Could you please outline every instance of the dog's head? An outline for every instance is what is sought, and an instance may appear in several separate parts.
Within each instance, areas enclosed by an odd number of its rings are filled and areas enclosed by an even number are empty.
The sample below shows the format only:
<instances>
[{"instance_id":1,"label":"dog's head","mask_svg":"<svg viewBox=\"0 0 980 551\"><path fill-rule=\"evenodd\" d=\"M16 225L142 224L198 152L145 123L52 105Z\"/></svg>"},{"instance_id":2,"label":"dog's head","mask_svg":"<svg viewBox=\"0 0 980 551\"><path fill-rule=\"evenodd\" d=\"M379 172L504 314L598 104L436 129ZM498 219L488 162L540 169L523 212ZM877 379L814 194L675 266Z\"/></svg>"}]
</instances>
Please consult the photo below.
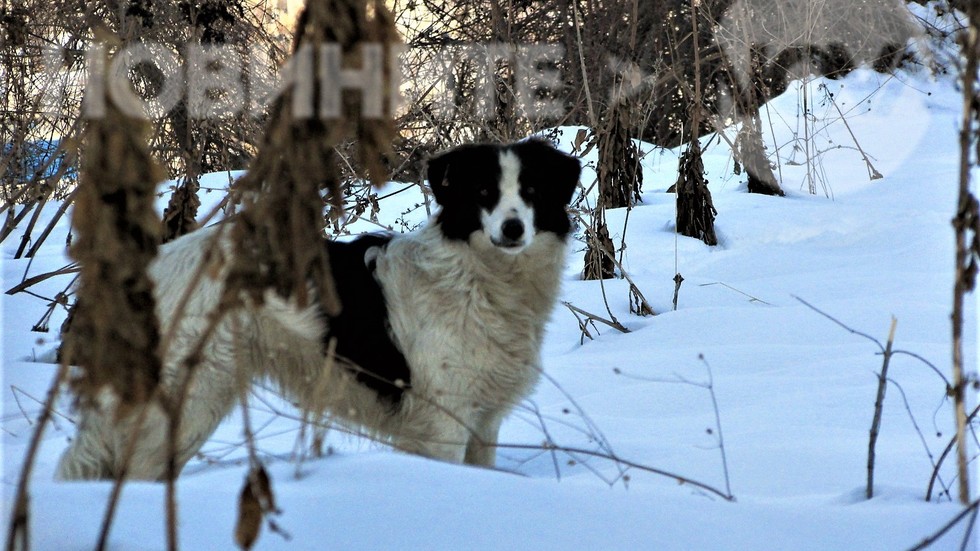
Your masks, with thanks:
<instances>
[{"instance_id":1,"label":"dog's head","mask_svg":"<svg viewBox=\"0 0 980 551\"><path fill-rule=\"evenodd\" d=\"M563 239L571 228L565 208L570 202L578 183L580 172L580 161L557 150L544 140L532 139L508 145L475 144L462 146L437 155L428 161L428 181L437 202L442 208L436 219L444 235L450 239L468 241L476 232L502 251L518 254L531 244L538 233L549 232Z\"/></svg>"}]
</instances>

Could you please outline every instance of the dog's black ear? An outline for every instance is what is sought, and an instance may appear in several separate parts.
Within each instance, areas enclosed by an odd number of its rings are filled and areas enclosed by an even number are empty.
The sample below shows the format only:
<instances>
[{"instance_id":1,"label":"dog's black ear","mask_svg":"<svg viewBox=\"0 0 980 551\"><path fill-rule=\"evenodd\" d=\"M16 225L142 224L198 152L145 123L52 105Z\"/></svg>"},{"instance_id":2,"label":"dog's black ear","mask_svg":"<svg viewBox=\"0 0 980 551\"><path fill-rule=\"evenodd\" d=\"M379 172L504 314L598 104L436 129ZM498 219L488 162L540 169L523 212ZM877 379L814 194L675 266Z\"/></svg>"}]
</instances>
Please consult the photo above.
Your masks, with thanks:
<instances>
[{"instance_id":1,"label":"dog's black ear","mask_svg":"<svg viewBox=\"0 0 980 551\"><path fill-rule=\"evenodd\" d=\"M577 189L581 172L581 167L579 159L557 150L549 141L539 138L531 138L521 143L516 146L524 151L520 152L523 159L533 160L541 172L542 180L554 182L556 192L565 205L570 203Z\"/></svg>"},{"instance_id":2,"label":"dog's black ear","mask_svg":"<svg viewBox=\"0 0 980 551\"><path fill-rule=\"evenodd\" d=\"M448 171L453 154L455 150L451 150L427 159L427 179L431 190L438 200L439 196L445 190L441 189L449 186Z\"/></svg>"},{"instance_id":3,"label":"dog's black ear","mask_svg":"<svg viewBox=\"0 0 980 551\"><path fill-rule=\"evenodd\" d=\"M469 144L457 147L430 158L427 163L427 180L437 202L444 206L455 197L460 197L466 194L465 188L475 187L478 183L484 180L494 180L499 169L496 160L496 150L491 146L480 144Z\"/></svg>"},{"instance_id":4,"label":"dog's black ear","mask_svg":"<svg viewBox=\"0 0 980 551\"><path fill-rule=\"evenodd\" d=\"M467 145L449 150L430 158L427 162L427 179L437 203L444 205L456 191L461 172L465 167L473 153L473 146Z\"/></svg>"},{"instance_id":5,"label":"dog's black ear","mask_svg":"<svg viewBox=\"0 0 980 551\"><path fill-rule=\"evenodd\" d=\"M555 179L563 195L563 200L566 205L570 203L578 188L581 172L581 165L579 159L553 149L557 156L555 161L556 173Z\"/></svg>"}]
</instances>

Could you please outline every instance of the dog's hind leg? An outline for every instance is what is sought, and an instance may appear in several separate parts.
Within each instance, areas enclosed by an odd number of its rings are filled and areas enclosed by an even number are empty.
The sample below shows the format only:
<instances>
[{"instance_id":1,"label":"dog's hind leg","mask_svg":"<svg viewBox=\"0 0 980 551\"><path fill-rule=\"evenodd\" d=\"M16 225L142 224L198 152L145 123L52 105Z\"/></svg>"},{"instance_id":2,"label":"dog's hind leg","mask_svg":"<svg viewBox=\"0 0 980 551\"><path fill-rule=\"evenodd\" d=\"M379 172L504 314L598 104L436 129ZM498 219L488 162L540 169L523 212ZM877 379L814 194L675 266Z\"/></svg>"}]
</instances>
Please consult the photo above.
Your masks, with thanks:
<instances>
[{"instance_id":1,"label":"dog's hind leg","mask_svg":"<svg viewBox=\"0 0 980 551\"><path fill-rule=\"evenodd\" d=\"M116 401L107 390L97 405L86 407L82 413L76 437L59 462L57 477L64 480L81 479L114 479L125 472L127 478L145 480L164 480L167 476L170 418L160 403L155 401L144 405L138 405L121 415L116 410ZM177 473L198 452L234 404L236 394L232 392L220 393L202 392L193 384L180 417L176 459Z\"/></svg>"},{"instance_id":2,"label":"dog's hind leg","mask_svg":"<svg viewBox=\"0 0 980 551\"><path fill-rule=\"evenodd\" d=\"M84 406L80 419L76 436L71 445L61 457L56 475L61 480L88 479L114 479L125 473L127 477L138 479L160 479L165 475L167 417L159 403L153 402L134 406L124 413L117 412L118 401L110 390L104 390L94 404ZM130 459L126 462L126 453L131 453Z\"/></svg>"},{"instance_id":3,"label":"dog's hind leg","mask_svg":"<svg viewBox=\"0 0 980 551\"><path fill-rule=\"evenodd\" d=\"M133 406L125 412L118 411L118 400L108 388L97 398L96 403L83 405L76 438L60 460L57 475L58 479L109 479L118 477L125 471L127 478L147 480L164 480L167 475L170 418L162 404L157 401ZM179 421L176 463L178 472L200 449L231 409L239 395L243 380L235 371L241 369L244 377L252 372L244 366L237 366L233 359L230 339L217 339L205 347L203 355L206 359L197 367L185 398ZM176 386L175 377L171 375L164 384L172 398ZM171 374L180 371L179 361L164 369Z\"/></svg>"}]
</instances>

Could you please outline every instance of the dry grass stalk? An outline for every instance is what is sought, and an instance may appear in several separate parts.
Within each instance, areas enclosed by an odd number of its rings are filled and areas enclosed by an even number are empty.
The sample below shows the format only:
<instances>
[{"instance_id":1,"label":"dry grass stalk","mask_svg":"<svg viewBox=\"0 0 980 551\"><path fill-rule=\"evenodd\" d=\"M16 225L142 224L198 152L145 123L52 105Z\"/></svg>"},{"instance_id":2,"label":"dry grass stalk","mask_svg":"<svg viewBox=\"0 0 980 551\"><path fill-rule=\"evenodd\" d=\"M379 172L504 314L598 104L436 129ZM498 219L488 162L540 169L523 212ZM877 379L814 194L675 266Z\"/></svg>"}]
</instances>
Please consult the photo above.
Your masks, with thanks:
<instances>
[{"instance_id":1,"label":"dry grass stalk","mask_svg":"<svg viewBox=\"0 0 980 551\"><path fill-rule=\"evenodd\" d=\"M674 186L676 194L676 231L681 234L699 239L708 245L717 245L717 239L714 229L714 219L717 214L705 177L699 135L703 99L700 72L700 61L698 39L698 0L691 0L691 11L692 15L695 75L693 95L690 106L691 114L691 134L688 149L680 156L678 178Z\"/></svg>"},{"instance_id":2,"label":"dry grass stalk","mask_svg":"<svg viewBox=\"0 0 980 551\"><path fill-rule=\"evenodd\" d=\"M614 245L611 239L605 219L605 207L600 203L595 209L591 220L591 224L587 233L587 248L584 259L583 279L590 280L610 279L615 277L615 266Z\"/></svg>"},{"instance_id":3,"label":"dry grass stalk","mask_svg":"<svg viewBox=\"0 0 980 551\"><path fill-rule=\"evenodd\" d=\"M244 198L244 209L231 229L236 252L230 268L222 308L232 308L246 295L258 303L269 289L303 307L316 300L328 314L338 313L341 308L330 273L329 261L323 241L324 209L328 206L333 214L342 212L338 147L347 139L357 144L357 158L375 185L386 181L387 165L396 131L391 115L392 93L398 93L390 54L383 63L383 116L371 118L364 98L346 91L342 92L340 116L332 118L298 116L297 103L310 100L320 107L326 95L337 91L324 89L320 80L313 80L311 99L304 97L299 83L314 77L311 69L323 66L321 46L337 44L342 50L342 66L350 69L364 66L366 44L380 45L389 53L398 41L392 18L382 3L371 0L311 0L299 17L293 52L313 52L312 64L305 66L299 60L293 67L296 86L287 90L274 108L257 156L246 176L239 180L236 191ZM250 549L258 538L263 520L275 507L268 475L252 452L252 468L241 494L235 540L241 549ZM321 412L304 412L304 417ZM172 513L170 526L175 529Z\"/></svg>"},{"instance_id":4,"label":"dry grass stalk","mask_svg":"<svg viewBox=\"0 0 980 551\"><path fill-rule=\"evenodd\" d=\"M926 490L925 497L925 501L932 501L934 487L938 480L942 489L938 494L937 499L944 495L951 498L949 490L940 478L940 471L942 466L949 455L956 446L958 439L958 434L954 434L936 461ZM980 413L980 404L973 409L973 411L965 418L965 425L970 426ZM947 386L947 394L952 392L952 386Z\"/></svg>"},{"instance_id":5,"label":"dry grass stalk","mask_svg":"<svg viewBox=\"0 0 980 551\"><path fill-rule=\"evenodd\" d=\"M867 467L866 499L871 499L874 494L874 482L875 450L881 423L883 405L888 378L888 369L891 357L897 323L897 319L892 316L888 339L883 354L883 362L881 372L879 376L879 382L875 404L873 420L869 435L869 447Z\"/></svg>"},{"instance_id":6,"label":"dry grass stalk","mask_svg":"<svg viewBox=\"0 0 980 551\"><path fill-rule=\"evenodd\" d=\"M155 255L160 237L160 222L153 209L155 184L164 178L164 173L151 157L146 145L147 124L123 114L117 106L109 104L104 117L90 121L84 135L86 151L82 167L82 179L76 194L73 221L76 238L69 252L81 265L78 301L81 306L75 315L63 349L68 363L85 367L81 375L71 382L80 400L93 400L103 388L111 387L124 407L146 402L158 384L161 364L158 354L159 328L154 313L153 285L146 270Z\"/></svg>"},{"instance_id":7,"label":"dry grass stalk","mask_svg":"<svg viewBox=\"0 0 980 551\"><path fill-rule=\"evenodd\" d=\"M960 152L958 206L957 213L953 221L956 243L956 265L952 319L953 360L952 364L953 378L952 391L956 428L959 498L964 506L970 504L970 487L969 483L966 402L966 389L970 382L964 368L963 336L965 295L975 290L980 256L980 203L970 190L971 152L972 147L980 147L980 140L973 128L980 115L978 100L980 96L976 81L980 63L980 6L974 2L969 5L969 26L963 32L962 45L965 62L961 79L963 98L962 118L960 125Z\"/></svg>"},{"instance_id":8,"label":"dry grass stalk","mask_svg":"<svg viewBox=\"0 0 980 551\"><path fill-rule=\"evenodd\" d=\"M20 472L8 528L8 538L6 544L6 551L26 551L30 549L30 500L28 488L32 475L36 457L43 439L44 430L55 411L55 405L61 387L68 374L68 364L61 360L57 373L49 388L29 444L23 467Z\"/></svg>"}]
</instances>

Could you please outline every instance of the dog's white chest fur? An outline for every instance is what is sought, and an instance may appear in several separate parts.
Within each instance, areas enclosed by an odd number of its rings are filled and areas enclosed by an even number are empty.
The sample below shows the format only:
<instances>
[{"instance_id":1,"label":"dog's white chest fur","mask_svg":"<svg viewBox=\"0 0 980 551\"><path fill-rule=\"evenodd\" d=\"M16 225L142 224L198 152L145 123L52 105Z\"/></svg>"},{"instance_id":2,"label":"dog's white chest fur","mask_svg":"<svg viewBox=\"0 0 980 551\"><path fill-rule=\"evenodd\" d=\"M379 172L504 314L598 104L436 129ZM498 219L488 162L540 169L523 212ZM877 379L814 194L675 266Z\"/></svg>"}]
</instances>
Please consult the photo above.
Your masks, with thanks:
<instances>
[{"instance_id":1,"label":"dog's white chest fur","mask_svg":"<svg viewBox=\"0 0 980 551\"><path fill-rule=\"evenodd\" d=\"M489 422L499 427L499 419L530 392L540 376L539 353L544 324L555 301L565 245L558 239L543 235L519 256L476 244L445 242L435 227L415 235L394 240L377 260L377 276L389 305L389 318L393 335L412 369L412 392L407 394L402 414L406 425L403 430L413 434L417 416L428 421L439 416L450 433L481 432L479 428ZM413 450L430 455L441 455L438 450Z\"/></svg>"},{"instance_id":2,"label":"dog's white chest fur","mask_svg":"<svg viewBox=\"0 0 980 551\"><path fill-rule=\"evenodd\" d=\"M554 250L564 248L559 241L542 239L534 247L548 250L537 254L533 249L518 257L498 253L488 256L473 253L469 245L455 244L433 247L427 242L441 238L431 230L412 237L394 241L378 260L378 275L390 305L389 314L395 336L412 365L446 366L451 372L451 379L466 384L482 384L490 378L499 382L490 384L503 388L527 384L537 364L537 354L542 334L542 320L552 308L559 279L550 275L560 269ZM443 370L436 370L435 378L442 378ZM486 396L492 401L501 401L496 396ZM519 396L527 390L514 388Z\"/></svg>"}]
</instances>

